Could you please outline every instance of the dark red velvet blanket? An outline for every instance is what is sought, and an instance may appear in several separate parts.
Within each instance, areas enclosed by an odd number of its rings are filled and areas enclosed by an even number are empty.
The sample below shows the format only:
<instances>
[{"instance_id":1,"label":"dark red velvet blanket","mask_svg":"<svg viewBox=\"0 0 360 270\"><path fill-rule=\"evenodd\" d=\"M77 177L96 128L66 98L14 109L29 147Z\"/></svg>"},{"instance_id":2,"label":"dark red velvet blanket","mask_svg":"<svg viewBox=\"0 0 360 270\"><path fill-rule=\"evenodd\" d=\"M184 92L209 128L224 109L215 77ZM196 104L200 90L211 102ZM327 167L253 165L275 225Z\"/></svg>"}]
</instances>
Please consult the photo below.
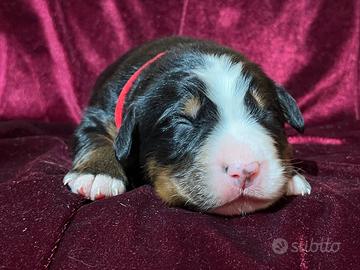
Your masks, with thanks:
<instances>
[{"instance_id":1,"label":"dark red velvet blanket","mask_svg":"<svg viewBox=\"0 0 360 270\"><path fill-rule=\"evenodd\" d=\"M360 1L301 0L297 1L219 1L215 0L153 1L123 0L84 1L2 0L0 6L0 269L283 269L360 269L360 145L360 66L359 62L360 18ZM307 127L305 134L301 136L289 131L298 161L313 188L311 196L285 198L268 210L242 217L228 218L213 216L165 206L155 195L151 187L145 186L114 198L90 203L67 191L62 185L62 178L69 168L71 163L68 143L75 124L79 121L95 80L100 71L128 49L147 40L163 36L179 34L212 39L244 52L250 59L261 64L270 77L285 85L298 101L306 119Z\"/></svg>"}]
</instances>

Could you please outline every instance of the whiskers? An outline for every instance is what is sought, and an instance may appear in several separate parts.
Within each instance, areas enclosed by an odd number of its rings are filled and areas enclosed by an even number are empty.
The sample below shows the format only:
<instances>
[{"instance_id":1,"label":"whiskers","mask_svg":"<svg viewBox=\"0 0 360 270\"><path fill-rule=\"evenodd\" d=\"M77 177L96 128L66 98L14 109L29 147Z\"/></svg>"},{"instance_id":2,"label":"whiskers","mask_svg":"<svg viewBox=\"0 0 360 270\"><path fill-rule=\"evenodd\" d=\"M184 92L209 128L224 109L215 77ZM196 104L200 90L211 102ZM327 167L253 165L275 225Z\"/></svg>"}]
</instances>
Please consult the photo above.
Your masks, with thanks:
<instances>
[{"instance_id":1,"label":"whiskers","mask_svg":"<svg viewBox=\"0 0 360 270\"><path fill-rule=\"evenodd\" d=\"M261 188L256 186L257 187L253 187L247 188L244 190L243 190L242 194L246 196L253 197L261 198L265 198L265 194Z\"/></svg>"},{"instance_id":2,"label":"whiskers","mask_svg":"<svg viewBox=\"0 0 360 270\"><path fill-rule=\"evenodd\" d=\"M284 166L285 166L286 170L292 170L296 172L297 173L302 174L306 172L301 168L297 166L303 164L303 161L291 158L289 159L279 159Z\"/></svg>"},{"instance_id":3,"label":"whiskers","mask_svg":"<svg viewBox=\"0 0 360 270\"><path fill-rule=\"evenodd\" d=\"M176 175L178 186L185 198L184 206L195 206L200 209L206 211L212 208L217 204L216 200L213 195L209 190L205 180L207 174L205 169L197 163L197 167L194 166L185 172L183 172L180 174ZM188 184L191 183L191 185Z\"/></svg>"}]
</instances>

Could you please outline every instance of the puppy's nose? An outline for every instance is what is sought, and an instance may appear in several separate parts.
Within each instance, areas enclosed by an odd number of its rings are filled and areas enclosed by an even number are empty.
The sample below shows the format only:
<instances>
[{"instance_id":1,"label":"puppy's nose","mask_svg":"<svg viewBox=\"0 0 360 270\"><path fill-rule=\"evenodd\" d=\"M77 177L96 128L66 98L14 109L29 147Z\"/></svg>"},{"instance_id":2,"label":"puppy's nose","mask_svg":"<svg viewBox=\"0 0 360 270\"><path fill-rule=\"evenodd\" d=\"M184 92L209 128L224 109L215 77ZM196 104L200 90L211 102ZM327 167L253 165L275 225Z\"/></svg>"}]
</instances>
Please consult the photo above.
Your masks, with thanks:
<instances>
[{"instance_id":1,"label":"puppy's nose","mask_svg":"<svg viewBox=\"0 0 360 270\"><path fill-rule=\"evenodd\" d=\"M256 161L246 164L240 162L236 162L232 163L227 166L225 166L225 172L231 177L235 179L242 179L244 178L248 180L252 180L259 172L260 168L260 163Z\"/></svg>"}]
</instances>

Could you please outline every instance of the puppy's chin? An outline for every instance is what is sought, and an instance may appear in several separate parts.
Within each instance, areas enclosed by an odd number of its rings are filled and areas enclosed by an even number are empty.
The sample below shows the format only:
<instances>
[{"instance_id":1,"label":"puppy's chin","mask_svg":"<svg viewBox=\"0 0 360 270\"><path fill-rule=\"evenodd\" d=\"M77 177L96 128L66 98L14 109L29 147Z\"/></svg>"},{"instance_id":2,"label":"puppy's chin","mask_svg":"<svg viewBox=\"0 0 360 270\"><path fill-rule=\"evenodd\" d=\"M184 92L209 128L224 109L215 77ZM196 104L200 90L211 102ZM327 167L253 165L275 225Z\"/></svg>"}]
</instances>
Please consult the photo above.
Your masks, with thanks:
<instances>
[{"instance_id":1,"label":"puppy's chin","mask_svg":"<svg viewBox=\"0 0 360 270\"><path fill-rule=\"evenodd\" d=\"M237 189L236 193L233 192L225 194L228 196L222 196L218 198L222 201L218 206L211 208L208 212L226 216L243 215L247 213L251 213L268 207L277 201L280 197L284 195L284 190L285 184L281 181L277 181L277 185L255 185L248 187L244 189ZM279 180L286 179L280 177Z\"/></svg>"},{"instance_id":2,"label":"puppy's chin","mask_svg":"<svg viewBox=\"0 0 360 270\"><path fill-rule=\"evenodd\" d=\"M242 215L266 208L268 207L276 201L275 199L262 199L254 197L246 196L240 195L242 196L240 196L234 200L223 205L209 210L208 212L211 213L228 216Z\"/></svg>"}]
</instances>

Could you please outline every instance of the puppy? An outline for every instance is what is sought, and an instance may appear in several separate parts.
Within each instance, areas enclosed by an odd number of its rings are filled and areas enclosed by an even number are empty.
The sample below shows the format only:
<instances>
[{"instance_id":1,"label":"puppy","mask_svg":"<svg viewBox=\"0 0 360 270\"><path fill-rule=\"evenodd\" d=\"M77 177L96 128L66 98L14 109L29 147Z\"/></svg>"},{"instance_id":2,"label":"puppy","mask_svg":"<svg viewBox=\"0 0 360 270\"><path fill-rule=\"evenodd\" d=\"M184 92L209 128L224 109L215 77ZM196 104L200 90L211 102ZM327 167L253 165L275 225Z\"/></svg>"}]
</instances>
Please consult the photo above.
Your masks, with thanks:
<instances>
[{"instance_id":1,"label":"puppy","mask_svg":"<svg viewBox=\"0 0 360 270\"><path fill-rule=\"evenodd\" d=\"M292 155L284 130L285 121L301 133L304 128L304 121L295 101L284 88L276 84L256 65L237 52L212 42L180 37L173 37L153 41L128 52L101 74L95 85L92 97L74 137L74 156L72 169L64 178L64 182L72 191L92 200L114 196L145 183L151 183L161 199L170 205L189 206L197 210L225 215L239 215L268 207L284 195L310 194L311 187L304 177L296 172L291 163Z\"/></svg>"}]
</instances>

